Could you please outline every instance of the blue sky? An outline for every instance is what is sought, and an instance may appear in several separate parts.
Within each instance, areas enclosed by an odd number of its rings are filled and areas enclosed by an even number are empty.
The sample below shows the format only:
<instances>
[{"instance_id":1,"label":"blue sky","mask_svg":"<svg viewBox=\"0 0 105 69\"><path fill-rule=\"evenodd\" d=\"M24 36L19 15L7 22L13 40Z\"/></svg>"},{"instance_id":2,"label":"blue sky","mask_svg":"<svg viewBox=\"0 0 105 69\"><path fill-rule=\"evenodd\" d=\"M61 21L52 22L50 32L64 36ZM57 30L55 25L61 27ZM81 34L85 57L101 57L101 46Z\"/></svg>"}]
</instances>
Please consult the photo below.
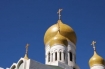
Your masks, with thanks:
<instances>
[{"instance_id":1,"label":"blue sky","mask_svg":"<svg viewBox=\"0 0 105 69\"><path fill-rule=\"evenodd\" d=\"M61 21L71 26L75 31L77 36L76 53L76 57L77 63L80 67L82 69L89 69L88 62L88 61L93 54L93 50L91 45L90 45L93 40L94 40L98 43L96 44L97 52L98 54L105 58L105 53L104 55L105 49L105 0L0 0L0 66L5 68L11 66L13 62L17 62L21 57L24 57L26 43L28 43L30 44L29 51L29 56L30 58L40 62L43 63L44 63L45 59L43 58L45 58L43 37L45 32L48 28L49 27L57 22L58 18L57 12L59 8L62 8L63 10L61 14L62 14Z\"/></svg>"}]
</instances>

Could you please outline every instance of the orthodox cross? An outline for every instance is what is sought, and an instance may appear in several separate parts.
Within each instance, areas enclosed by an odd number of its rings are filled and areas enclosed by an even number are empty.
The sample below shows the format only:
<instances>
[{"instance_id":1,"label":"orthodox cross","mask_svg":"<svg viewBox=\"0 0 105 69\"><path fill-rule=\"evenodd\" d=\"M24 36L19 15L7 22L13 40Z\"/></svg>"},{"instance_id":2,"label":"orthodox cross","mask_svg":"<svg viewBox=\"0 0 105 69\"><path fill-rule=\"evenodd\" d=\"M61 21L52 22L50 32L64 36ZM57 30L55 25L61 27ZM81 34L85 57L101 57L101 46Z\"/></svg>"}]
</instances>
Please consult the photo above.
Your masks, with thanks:
<instances>
[{"instance_id":1,"label":"orthodox cross","mask_svg":"<svg viewBox=\"0 0 105 69\"><path fill-rule=\"evenodd\" d=\"M28 54L28 50L29 44L27 42L26 47L26 54Z\"/></svg>"},{"instance_id":2,"label":"orthodox cross","mask_svg":"<svg viewBox=\"0 0 105 69\"><path fill-rule=\"evenodd\" d=\"M59 9L57 13L58 13L59 19L60 20L61 15L61 11L64 9Z\"/></svg>"},{"instance_id":3,"label":"orthodox cross","mask_svg":"<svg viewBox=\"0 0 105 69\"><path fill-rule=\"evenodd\" d=\"M92 41L92 44L91 45L93 46L94 52L96 50L95 43L96 45L96 41Z\"/></svg>"},{"instance_id":4,"label":"orthodox cross","mask_svg":"<svg viewBox=\"0 0 105 69\"><path fill-rule=\"evenodd\" d=\"M61 11L64 9L59 9L57 13L58 13L59 19L60 20L61 15ZM58 32L60 32L60 28L59 23L58 21Z\"/></svg>"}]
</instances>

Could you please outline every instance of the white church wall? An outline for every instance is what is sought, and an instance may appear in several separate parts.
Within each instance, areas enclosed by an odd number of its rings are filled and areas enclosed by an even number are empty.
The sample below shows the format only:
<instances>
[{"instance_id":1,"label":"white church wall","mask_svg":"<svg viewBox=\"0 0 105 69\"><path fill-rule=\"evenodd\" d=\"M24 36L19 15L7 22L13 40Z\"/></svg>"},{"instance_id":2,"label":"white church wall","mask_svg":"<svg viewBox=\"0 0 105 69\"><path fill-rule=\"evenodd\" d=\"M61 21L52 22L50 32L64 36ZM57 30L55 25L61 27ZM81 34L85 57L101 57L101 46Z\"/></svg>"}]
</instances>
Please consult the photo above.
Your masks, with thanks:
<instances>
[{"instance_id":1,"label":"white church wall","mask_svg":"<svg viewBox=\"0 0 105 69\"><path fill-rule=\"evenodd\" d=\"M63 46L62 44L58 44L54 45L51 47L47 44L47 46L45 46L45 54L46 56L45 60L45 64L50 65L59 66L60 65L59 62L63 63L69 66L70 67L78 69L80 68L76 65L76 50L75 52L76 48L75 44L74 44L70 41L68 41L68 46ZM50 60L48 63L48 54L50 51ZM73 53L72 54L72 62L70 59L70 53L69 52ZM55 60L55 52L57 52L57 60ZM65 55L63 54L61 56L61 61L60 58L60 51L61 53L65 53ZM65 56L65 60L64 57Z\"/></svg>"},{"instance_id":2,"label":"white church wall","mask_svg":"<svg viewBox=\"0 0 105 69\"><path fill-rule=\"evenodd\" d=\"M5 69L1 67L0 67L0 69Z\"/></svg>"},{"instance_id":3,"label":"white church wall","mask_svg":"<svg viewBox=\"0 0 105 69\"><path fill-rule=\"evenodd\" d=\"M72 67L67 65L67 64L60 62L58 62L58 66L64 69L74 69Z\"/></svg>"},{"instance_id":4,"label":"white church wall","mask_svg":"<svg viewBox=\"0 0 105 69\"><path fill-rule=\"evenodd\" d=\"M50 53L50 46L48 45L46 46L45 47L45 64L49 64L51 62L48 62L48 53Z\"/></svg>"},{"instance_id":5,"label":"white church wall","mask_svg":"<svg viewBox=\"0 0 105 69\"><path fill-rule=\"evenodd\" d=\"M30 59L27 60L23 58L19 58L21 59L16 63L13 63L9 69L29 69L30 61Z\"/></svg>"},{"instance_id":6,"label":"white church wall","mask_svg":"<svg viewBox=\"0 0 105 69\"><path fill-rule=\"evenodd\" d=\"M24 69L29 69L30 65L30 59L26 60L25 61Z\"/></svg>"},{"instance_id":7,"label":"white church wall","mask_svg":"<svg viewBox=\"0 0 105 69\"><path fill-rule=\"evenodd\" d=\"M75 60L76 56L76 52L75 49L76 51L76 46L70 41L68 41L68 52L67 50L68 54L68 65L74 67L75 66L76 58ZM73 53L72 54L72 62L70 59L70 53L69 52Z\"/></svg>"},{"instance_id":8,"label":"white church wall","mask_svg":"<svg viewBox=\"0 0 105 69\"><path fill-rule=\"evenodd\" d=\"M81 68L77 65L76 64L74 68L76 69L80 69Z\"/></svg>"},{"instance_id":9,"label":"white church wall","mask_svg":"<svg viewBox=\"0 0 105 69\"><path fill-rule=\"evenodd\" d=\"M46 50L46 53L45 54L46 54L46 61L45 62L46 64L50 64L50 65L58 65L57 63L58 63L59 60L59 61L67 64L67 47L60 44L58 44L51 47L48 45L48 46L47 45L45 50ZM50 62L48 62L48 53L50 52ZM57 56L55 56L55 54L57 52ZM55 57L57 57L57 61ZM64 58L66 59L64 60ZM60 54L61 51L61 54ZM64 55L65 52L65 55ZM61 55L61 58L60 55ZM65 56L65 57L64 57Z\"/></svg>"},{"instance_id":10,"label":"white church wall","mask_svg":"<svg viewBox=\"0 0 105 69\"><path fill-rule=\"evenodd\" d=\"M54 54L52 60L53 58L53 62L60 61L66 63L65 59L64 61L64 53L63 55L64 51L66 54L66 52L67 50L65 46L61 45L57 44L59 45L55 45L51 47L51 52ZM57 52L57 60L55 60L55 52ZM61 61L60 58L59 53L61 52ZM68 55L65 54L65 55L66 56Z\"/></svg>"},{"instance_id":11,"label":"white church wall","mask_svg":"<svg viewBox=\"0 0 105 69\"><path fill-rule=\"evenodd\" d=\"M15 68L16 69L17 69L17 64L15 63L13 63L10 68L11 69Z\"/></svg>"},{"instance_id":12,"label":"white church wall","mask_svg":"<svg viewBox=\"0 0 105 69\"><path fill-rule=\"evenodd\" d=\"M105 66L101 65L94 65L94 66L89 69L105 69Z\"/></svg>"}]
</instances>

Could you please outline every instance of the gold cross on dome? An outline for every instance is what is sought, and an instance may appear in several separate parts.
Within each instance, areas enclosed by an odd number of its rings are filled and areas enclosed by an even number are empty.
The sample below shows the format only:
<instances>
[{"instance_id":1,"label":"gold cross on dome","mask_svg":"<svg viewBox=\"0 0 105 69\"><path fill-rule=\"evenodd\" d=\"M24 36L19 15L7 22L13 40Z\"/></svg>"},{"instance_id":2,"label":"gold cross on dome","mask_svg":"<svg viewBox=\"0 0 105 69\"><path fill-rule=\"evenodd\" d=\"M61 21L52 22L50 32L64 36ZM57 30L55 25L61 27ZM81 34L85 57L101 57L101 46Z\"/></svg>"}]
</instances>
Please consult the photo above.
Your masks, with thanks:
<instances>
[{"instance_id":1,"label":"gold cross on dome","mask_svg":"<svg viewBox=\"0 0 105 69\"><path fill-rule=\"evenodd\" d=\"M59 19L60 20L61 15L61 11L64 9L59 9L57 13L58 13Z\"/></svg>"},{"instance_id":2,"label":"gold cross on dome","mask_svg":"<svg viewBox=\"0 0 105 69\"><path fill-rule=\"evenodd\" d=\"M29 44L27 42L26 47L26 54L28 54L28 50Z\"/></svg>"},{"instance_id":3,"label":"gold cross on dome","mask_svg":"<svg viewBox=\"0 0 105 69\"><path fill-rule=\"evenodd\" d=\"M94 52L96 50L95 43L96 45L96 41L92 41L92 44L91 45L93 46Z\"/></svg>"}]
</instances>

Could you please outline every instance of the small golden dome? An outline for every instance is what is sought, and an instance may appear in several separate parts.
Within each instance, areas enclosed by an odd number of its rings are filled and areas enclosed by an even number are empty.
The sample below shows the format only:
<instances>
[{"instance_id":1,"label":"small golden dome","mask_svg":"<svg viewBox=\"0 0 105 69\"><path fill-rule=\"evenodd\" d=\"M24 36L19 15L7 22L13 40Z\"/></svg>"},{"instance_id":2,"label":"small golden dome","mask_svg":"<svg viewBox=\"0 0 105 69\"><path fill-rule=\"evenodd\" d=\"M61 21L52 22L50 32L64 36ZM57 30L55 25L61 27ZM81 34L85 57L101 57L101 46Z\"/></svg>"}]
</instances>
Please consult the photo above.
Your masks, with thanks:
<instances>
[{"instance_id":1,"label":"small golden dome","mask_svg":"<svg viewBox=\"0 0 105 69\"><path fill-rule=\"evenodd\" d=\"M96 51L94 51L94 55L90 58L89 62L89 66L92 67L92 66L97 64L104 65L105 65L105 62L103 58L96 53Z\"/></svg>"},{"instance_id":2,"label":"small golden dome","mask_svg":"<svg viewBox=\"0 0 105 69\"><path fill-rule=\"evenodd\" d=\"M61 20L58 20L57 24L52 25L50 28L49 27L45 34L44 39L44 43L47 44L50 40L51 39L57 34L59 28L58 27L58 22L59 24L60 30L60 34L65 37L69 40L75 44L76 44L76 35L73 29L69 26L65 24L63 24Z\"/></svg>"},{"instance_id":3,"label":"small golden dome","mask_svg":"<svg viewBox=\"0 0 105 69\"><path fill-rule=\"evenodd\" d=\"M61 44L67 46L68 44L68 43L67 39L58 32L56 35L57 36L55 36L51 39L49 43L50 45L50 47L54 45L55 44Z\"/></svg>"}]
</instances>

